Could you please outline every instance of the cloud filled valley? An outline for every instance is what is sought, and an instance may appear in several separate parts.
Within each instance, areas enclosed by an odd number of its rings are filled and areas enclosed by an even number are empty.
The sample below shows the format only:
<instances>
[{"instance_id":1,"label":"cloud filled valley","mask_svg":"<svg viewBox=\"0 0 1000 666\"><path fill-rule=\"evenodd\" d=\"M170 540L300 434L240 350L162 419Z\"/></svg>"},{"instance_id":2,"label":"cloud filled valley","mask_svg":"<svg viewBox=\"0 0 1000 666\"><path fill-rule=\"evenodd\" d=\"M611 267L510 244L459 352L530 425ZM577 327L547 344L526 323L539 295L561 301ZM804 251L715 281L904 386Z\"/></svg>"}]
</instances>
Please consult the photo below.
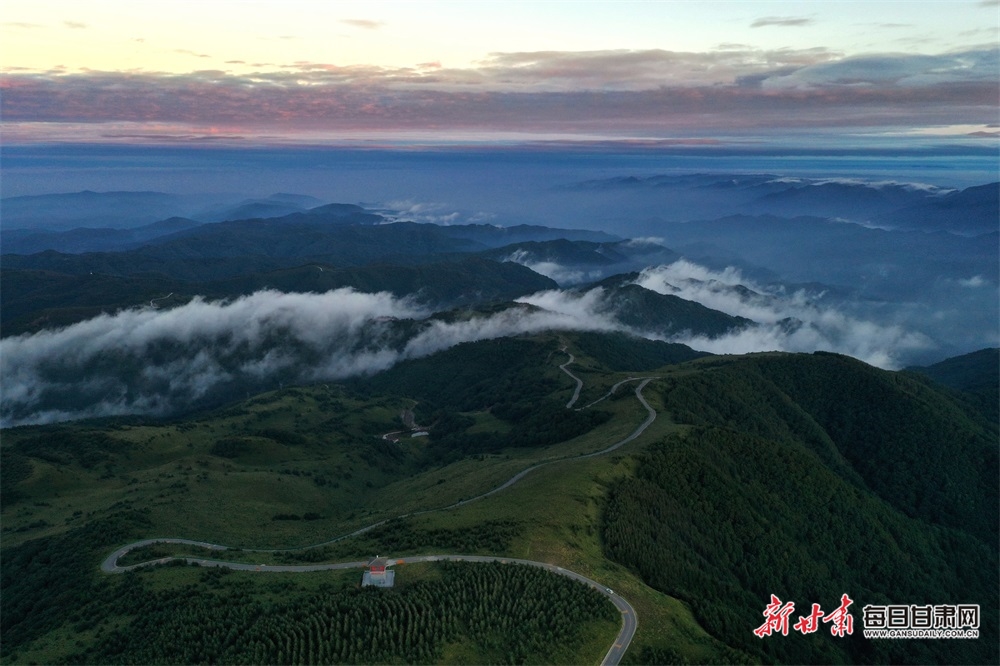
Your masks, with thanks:
<instances>
[{"instance_id":1,"label":"cloud filled valley","mask_svg":"<svg viewBox=\"0 0 1000 666\"><path fill-rule=\"evenodd\" d=\"M756 285L734 268L715 271L682 259L670 265L643 270L635 283L659 293L676 295L732 315L744 316L757 324L714 338L696 334L676 336L673 340L710 353L735 354L772 350L795 352L830 351L846 354L881 368L898 369L913 353L935 348L935 342L922 333L898 324L886 324L860 318L835 305L825 302L823 293L809 293L803 289L788 293L782 288Z\"/></svg>"},{"instance_id":2,"label":"cloud filled valley","mask_svg":"<svg viewBox=\"0 0 1000 666\"><path fill-rule=\"evenodd\" d=\"M319 294L297 294L263 291L229 301L206 301L199 298L168 311L144 307L96 317L64 328L8 338L0 342L0 373L5 378L2 405L3 426L125 414L167 415L289 383L317 382L375 373L405 359L425 356L459 343L547 330L612 330L621 327L604 317L588 318L586 304L575 313L550 311L518 304L493 314L450 321L438 318L409 299L395 297L385 292L370 294L347 288Z\"/></svg>"},{"instance_id":3,"label":"cloud filled valley","mask_svg":"<svg viewBox=\"0 0 1000 666\"><path fill-rule=\"evenodd\" d=\"M591 170L558 166L558 177L539 175L559 163L543 160L527 173L521 172L536 156L525 153L489 172L493 183L515 173L517 196L458 180L463 162L437 157L383 156L369 164L372 174L390 167L450 185L453 197L432 189L423 200L403 191L365 207L287 193L228 201L194 219L177 206L207 206L206 201L153 192L92 192L5 198L0 424L7 426L126 414L171 416L280 387L363 376L467 342L546 331L618 331L721 355L766 351L836 351L889 370L924 364L998 344L996 183L957 189L883 180L691 173L586 179ZM133 217L139 209L166 219L154 222Z\"/></svg>"},{"instance_id":4,"label":"cloud filled valley","mask_svg":"<svg viewBox=\"0 0 1000 666\"><path fill-rule=\"evenodd\" d=\"M287 293L265 289L236 299L208 300L199 297L169 310L146 306L102 315L62 328L5 338L0 343L0 373L5 378L1 414L4 427L134 413L164 417L291 384L331 381L380 372L403 360L427 356L461 343L545 331L623 331L651 339L681 343L712 354L778 350L802 352L822 350L844 353L881 367L898 368L901 356L934 346L923 334L898 326L861 320L802 291L788 293L754 284L736 270L714 271L684 259L590 287L545 290L486 311L464 309L439 312L411 298L344 288L318 293ZM702 313L678 326L668 311L682 300L703 304ZM638 318L626 314L627 304L635 300L636 289L644 299ZM721 326L709 324L708 313L728 319Z\"/></svg>"}]
</instances>

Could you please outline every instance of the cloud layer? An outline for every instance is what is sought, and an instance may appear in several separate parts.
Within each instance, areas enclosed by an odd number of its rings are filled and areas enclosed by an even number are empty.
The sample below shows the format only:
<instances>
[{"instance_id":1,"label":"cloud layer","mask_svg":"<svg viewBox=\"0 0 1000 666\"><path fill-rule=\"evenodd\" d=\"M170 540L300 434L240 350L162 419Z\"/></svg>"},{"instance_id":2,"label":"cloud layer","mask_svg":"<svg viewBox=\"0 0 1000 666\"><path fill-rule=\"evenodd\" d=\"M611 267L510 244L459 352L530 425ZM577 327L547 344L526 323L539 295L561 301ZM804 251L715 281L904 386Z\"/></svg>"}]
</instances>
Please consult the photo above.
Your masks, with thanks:
<instances>
[{"instance_id":1,"label":"cloud layer","mask_svg":"<svg viewBox=\"0 0 1000 666\"><path fill-rule=\"evenodd\" d=\"M385 370L400 360L428 355L459 343L548 330L609 330L616 325L602 317L589 317L583 307L546 311L525 305L463 321L442 321L409 301L384 293L368 294L340 288L323 294L292 294L264 290L229 302L209 302L199 299L165 312L149 307L104 315L61 329L0 340L0 376L4 381L0 402L0 423L3 427L123 414L167 415L289 383L333 380Z\"/></svg>"},{"instance_id":2,"label":"cloud layer","mask_svg":"<svg viewBox=\"0 0 1000 666\"><path fill-rule=\"evenodd\" d=\"M242 76L214 70L172 75L145 72L21 73L10 71L0 79L0 108L6 123L25 137L27 124L42 132L45 123L103 124L113 139L115 123L184 134L262 137L270 132L341 131L473 131L662 136L791 129L918 127L995 122L1000 76L1000 57L995 47L935 55L882 54L847 58L823 48L764 51L742 47L699 53L646 50L494 53L471 69L443 68L436 63L400 68L304 62Z\"/></svg>"},{"instance_id":3,"label":"cloud layer","mask_svg":"<svg viewBox=\"0 0 1000 666\"><path fill-rule=\"evenodd\" d=\"M582 268L568 268L556 262L548 261L532 261L527 250L519 249L504 258L503 261L518 263L540 274L550 278L562 286L578 284L584 282L597 280L604 275L600 269L587 270Z\"/></svg>"},{"instance_id":4,"label":"cloud layer","mask_svg":"<svg viewBox=\"0 0 1000 666\"><path fill-rule=\"evenodd\" d=\"M800 27L809 25L813 23L812 19L805 17L780 17L770 16L754 20L750 25L751 28L772 27L772 26L783 27Z\"/></svg>"},{"instance_id":5,"label":"cloud layer","mask_svg":"<svg viewBox=\"0 0 1000 666\"><path fill-rule=\"evenodd\" d=\"M843 353L882 368L897 369L908 355L935 347L935 343L926 336L899 325L878 323L859 318L823 302L823 294L810 294L803 290L787 293L784 289L761 286L746 278L734 267L717 272L684 259L669 265L649 268L641 272L635 283L659 293L675 295L723 312L754 320L758 324L716 339L693 335L676 336L672 341L683 343L700 350L723 354L762 351L810 352L819 350Z\"/></svg>"},{"instance_id":6,"label":"cloud layer","mask_svg":"<svg viewBox=\"0 0 1000 666\"><path fill-rule=\"evenodd\" d=\"M465 318L440 318L411 301L383 293L360 293L348 288L317 294L292 294L266 290L230 301L209 302L199 298L169 311L147 307L104 315L64 328L0 340L0 427L126 414L169 415L293 383L319 382L379 372L401 361L426 356L461 343L551 330L624 331L649 338L677 342L712 353L743 353L771 350L801 352L824 350L844 353L885 369L898 367L903 356L934 346L928 338L899 326L875 323L823 304L821 296L766 288L752 283L734 269L717 271L684 260L642 271L635 283L659 293L675 295L758 323L722 337L634 330L616 321L614 295L603 288L545 291L519 299L517 305L495 313ZM979 288L976 280L970 280L967 289Z\"/></svg>"},{"instance_id":7,"label":"cloud layer","mask_svg":"<svg viewBox=\"0 0 1000 666\"><path fill-rule=\"evenodd\" d=\"M250 391L284 380L300 380L319 367L328 378L384 369L394 361L380 353L391 341L390 317L426 316L420 309L387 293L363 294L344 289L321 294L284 294L267 290L227 303L194 300L184 306L163 311L147 307L94 318L66 328L4 339L0 344L0 374L4 381L1 412L4 425L63 420L90 416L133 413L164 414L198 405L199 401L244 386Z\"/></svg>"}]
</instances>

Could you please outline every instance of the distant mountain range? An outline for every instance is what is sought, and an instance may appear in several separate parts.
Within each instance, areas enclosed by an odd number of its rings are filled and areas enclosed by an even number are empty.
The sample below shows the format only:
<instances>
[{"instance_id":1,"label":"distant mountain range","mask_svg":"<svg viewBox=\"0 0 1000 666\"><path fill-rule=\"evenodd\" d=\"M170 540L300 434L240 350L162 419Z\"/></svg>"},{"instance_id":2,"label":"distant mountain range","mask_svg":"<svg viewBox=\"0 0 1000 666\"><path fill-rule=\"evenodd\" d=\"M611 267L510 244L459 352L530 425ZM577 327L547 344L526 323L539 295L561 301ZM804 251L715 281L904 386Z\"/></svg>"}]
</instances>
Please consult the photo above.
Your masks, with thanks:
<instances>
[{"instance_id":1,"label":"distant mountain range","mask_svg":"<svg viewBox=\"0 0 1000 666\"><path fill-rule=\"evenodd\" d=\"M80 193L76 195L54 195L42 197L14 197L3 200L4 222L2 249L5 254L33 254L49 250L70 254L131 251L146 245L166 246L164 250L144 250L151 257L160 252L180 258L221 252L221 247L236 255L310 256L318 259L330 249L323 247L322 235L332 235L330 242L338 245L342 240L337 234L349 233L333 227L377 226L406 223L351 204L333 203L304 208L297 203L314 203L313 198L295 195L272 195L277 201L256 201L188 217L171 217L146 224L116 228L99 223L117 219L114 213L103 215L101 211L125 209L134 202L142 211L146 202L173 202L172 196L158 193ZM528 225L506 227L478 224L443 226L411 223L409 229L420 229L429 234L440 233L439 247L432 248L436 252L464 252L497 247L519 242L563 239L607 242L621 239L603 232L578 229L559 229ZM62 230L35 227L27 210L58 227L60 216L77 215L77 221L93 221L95 225ZM303 245L296 249L288 247L289 239L300 240ZM351 263L368 260L371 254L363 254ZM201 243L210 244L207 249L190 249ZM365 233L377 235L384 232L374 230ZM27 228L15 227L21 221ZM319 244L304 250L311 243Z\"/></svg>"},{"instance_id":2,"label":"distant mountain range","mask_svg":"<svg viewBox=\"0 0 1000 666\"><path fill-rule=\"evenodd\" d=\"M133 229L79 229L55 233L16 231L3 233L4 266L80 274L94 272L123 276L149 272L198 282L293 267L306 263L347 266L379 262L409 264L425 262L428 257L477 253L498 261L515 261L565 284L577 284L676 260L683 255L713 267L737 266L765 281L816 282L862 289L868 298L904 299L946 274L965 279L978 275L990 280L998 261L997 233L976 238L941 233L891 232L814 217L738 216L662 226L658 240L625 241L601 232L522 225L505 229L488 225L437 225L406 222L388 223L384 217L349 204L330 204L280 217L201 224L187 218L172 218Z\"/></svg>"},{"instance_id":3,"label":"distant mountain range","mask_svg":"<svg viewBox=\"0 0 1000 666\"><path fill-rule=\"evenodd\" d=\"M924 184L861 181L849 179L825 179L791 178L768 174L747 175L696 174L675 176L624 177L582 182L565 189L574 193L596 195L633 214L653 215L666 221L686 221L738 214L772 215L786 217L810 216L837 219L869 226L934 232L938 231L971 236L996 232L1000 226L1000 183L992 183L960 190L952 190Z\"/></svg>"},{"instance_id":4,"label":"distant mountain range","mask_svg":"<svg viewBox=\"0 0 1000 666\"><path fill-rule=\"evenodd\" d=\"M209 210L197 215L198 219L207 222L213 222L242 219L260 219L284 216L298 212L303 212L324 205L323 201L312 196L283 193L276 193L264 199L247 199L235 205L220 205L217 209Z\"/></svg>"},{"instance_id":5,"label":"distant mountain range","mask_svg":"<svg viewBox=\"0 0 1000 666\"><path fill-rule=\"evenodd\" d=\"M399 297L411 295L435 307L457 307L492 301L507 301L542 290L557 288L556 282L518 265L470 257L450 262L388 267L381 265L337 269L324 264L312 264L259 272L211 281L188 281L174 277L137 274L125 276L104 274L99 272L73 275L54 271L3 269L4 298L0 310L0 325L5 336L71 324L107 312L154 303L158 308L167 308L188 302L195 296L217 299L233 298L265 289L296 293L320 293L345 286L366 292L388 291Z\"/></svg>"},{"instance_id":6,"label":"distant mountain range","mask_svg":"<svg viewBox=\"0 0 1000 666\"><path fill-rule=\"evenodd\" d=\"M226 299L266 287L305 293L349 285L362 290L388 290L398 296L417 292L437 307L467 306L519 298L538 290L584 286L653 267L682 263L692 275L659 293L693 301L723 316L758 321L756 308L765 307L772 323L782 321L775 346L797 331L806 348L807 333L817 333L821 344L853 354L840 344L847 331L818 333L808 323L820 310L774 312L775 297L841 309L837 316L882 323L890 347L906 342L905 363L928 362L997 343L997 267L1000 262L1000 231L980 233L987 218L996 227L997 183L953 191L923 185L792 178L770 175L695 175L616 178L577 184L555 193L566 220L619 219L618 228L635 228L635 238L626 239L601 231L528 225L437 224L406 221L407 214L287 193L217 201L152 192L112 192L4 198L1 270L6 285L20 285L21 294L5 288L1 317L4 336L72 323L101 312L153 303L165 308L199 295ZM635 327L647 322L663 336L685 329L666 321L680 314L650 296L615 292L623 306L613 315ZM52 226L96 219L122 219L133 216L118 228L10 229L19 222ZM691 334L716 335L734 327L707 325L703 319ZM186 213L137 224L149 211ZM84 276L91 293L67 284L67 276ZM524 266L522 273L495 266L506 262ZM847 216L870 216L863 224L845 221ZM821 214L788 216L803 210ZM741 213L712 216L735 208Z\"/></svg>"},{"instance_id":7,"label":"distant mountain range","mask_svg":"<svg viewBox=\"0 0 1000 666\"><path fill-rule=\"evenodd\" d=\"M770 215L735 215L724 218L662 225L661 232L665 243L686 256L720 268L728 265L745 266L752 272L761 267L767 267L774 279L797 282L818 280L829 284L855 287L868 297L891 300L911 299L942 277L967 278L977 275L995 281L998 259L998 231L972 238L943 232L891 231L869 228L818 217L789 218Z\"/></svg>"},{"instance_id":8,"label":"distant mountain range","mask_svg":"<svg viewBox=\"0 0 1000 666\"><path fill-rule=\"evenodd\" d=\"M563 285L569 285L596 281L611 275L639 270L647 266L671 263L681 258L680 254L653 241L639 240L630 240L610 242L573 241L562 238L557 240L517 242L482 254L497 260L519 263L554 279Z\"/></svg>"},{"instance_id":9,"label":"distant mountain range","mask_svg":"<svg viewBox=\"0 0 1000 666\"><path fill-rule=\"evenodd\" d=\"M32 254L49 250L73 254L89 252L115 251L132 249L157 238L199 226L201 222L181 217L173 217L143 226L123 229L80 227L65 231L42 231L31 229L16 229L3 232L3 240L2 244L4 251L16 254Z\"/></svg>"},{"instance_id":10,"label":"distant mountain range","mask_svg":"<svg viewBox=\"0 0 1000 666\"><path fill-rule=\"evenodd\" d=\"M894 227L909 228L930 231L943 230L963 235L977 235L995 233L1000 222L1000 183L991 183L945 194L887 212L875 218L875 222Z\"/></svg>"},{"instance_id":11,"label":"distant mountain range","mask_svg":"<svg viewBox=\"0 0 1000 666\"><path fill-rule=\"evenodd\" d=\"M592 181L563 189L579 208L633 225L648 232L629 239L590 229L417 223L385 211L291 194L209 201L153 193L87 193L5 199L0 284L2 473L4 662L150 662L177 642L187 649L161 661L214 661L202 648L219 636L263 662L322 656L327 642L282 642L291 628L310 618L354 641L350 619L329 595L371 600L338 572L302 583L210 567L149 568L148 573L104 576L97 565L122 544L153 536L207 539L234 547L210 554L265 566L359 560L366 553L481 552L597 572L608 593L633 601L643 628L626 657L631 663L998 663L1000 358L996 184L956 191L905 184L696 174ZM977 604L983 637L975 640L869 640L860 631L866 605ZM772 594L795 604L797 616L853 600L854 635L792 633L762 640L753 633ZM443 651L421 652L419 660L504 661L507 651L472 652L462 633L432 633ZM197 556L181 544L162 544L130 555L135 561ZM458 570L406 568L411 591ZM542 613L566 613L567 599L550 594ZM97 214L117 227L85 228ZM7 205L26 227L11 230Z\"/></svg>"},{"instance_id":12,"label":"distant mountain range","mask_svg":"<svg viewBox=\"0 0 1000 666\"><path fill-rule=\"evenodd\" d=\"M181 196L159 192L82 192L24 196L4 197L0 202L3 212L0 229L5 232L16 229L47 230L65 230L81 227L104 228L144 226L163 219L190 214L198 204Z\"/></svg>"},{"instance_id":13,"label":"distant mountain range","mask_svg":"<svg viewBox=\"0 0 1000 666\"><path fill-rule=\"evenodd\" d=\"M187 217L203 223L239 219L275 217L303 211L324 204L321 200L306 195L278 193L262 199L248 199L239 195L179 195L160 192L134 192L126 191L96 192L87 190L82 192L6 197L0 201L3 211L0 229L6 232L19 229L49 232L70 230L79 228L130 229L173 217Z\"/></svg>"}]
</instances>

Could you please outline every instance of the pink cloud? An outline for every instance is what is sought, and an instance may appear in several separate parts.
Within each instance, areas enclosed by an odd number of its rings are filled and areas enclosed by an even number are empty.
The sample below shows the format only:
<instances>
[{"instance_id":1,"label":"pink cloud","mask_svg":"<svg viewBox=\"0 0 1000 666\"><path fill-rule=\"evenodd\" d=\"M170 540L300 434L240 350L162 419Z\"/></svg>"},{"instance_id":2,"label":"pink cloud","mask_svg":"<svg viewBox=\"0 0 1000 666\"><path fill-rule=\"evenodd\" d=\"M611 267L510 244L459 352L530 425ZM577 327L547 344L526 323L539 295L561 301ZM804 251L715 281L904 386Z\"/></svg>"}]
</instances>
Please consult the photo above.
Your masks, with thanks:
<instances>
[{"instance_id":1,"label":"pink cloud","mask_svg":"<svg viewBox=\"0 0 1000 666\"><path fill-rule=\"evenodd\" d=\"M242 76L211 70L182 75L106 72L28 74L12 72L0 78L0 109L6 123L162 123L198 127L224 125L235 128L231 134L325 130L329 131L458 130L699 137L752 131L815 130L842 128L893 128L994 122L998 95L997 52L988 50L932 56L887 55L845 59L821 49L758 54L737 50L692 54L657 51L548 52L493 54L477 68L456 70L429 63L413 68L388 68L303 62L285 68Z\"/></svg>"}]
</instances>

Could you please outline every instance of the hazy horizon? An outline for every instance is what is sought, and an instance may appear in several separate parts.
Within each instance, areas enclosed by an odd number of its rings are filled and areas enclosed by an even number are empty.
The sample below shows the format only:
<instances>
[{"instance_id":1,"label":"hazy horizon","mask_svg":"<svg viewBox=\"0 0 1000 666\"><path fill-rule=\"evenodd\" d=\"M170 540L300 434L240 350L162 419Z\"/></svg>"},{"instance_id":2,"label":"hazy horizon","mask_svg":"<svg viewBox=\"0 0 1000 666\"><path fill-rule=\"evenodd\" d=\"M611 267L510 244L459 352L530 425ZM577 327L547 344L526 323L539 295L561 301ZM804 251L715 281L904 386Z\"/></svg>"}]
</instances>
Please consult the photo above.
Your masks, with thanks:
<instances>
[{"instance_id":1,"label":"hazy horizon","mask_svg":"<svg viewBox=\"0 0 1000 666\"><path fill-rule=\"evenodd\" d=\"M2 197L93 191L158 191L177 194L235 194L263 196L277 192L292 192L345 203L380 202L388 198L449 195L465 199L477 194L455 186L478 186L484 193L511 187L538 189L606 177L694 174L771 174L781 177L840 178L921 183L959 189L1000 180L1000 155L988 148L943 144L912 147L891 146L867 149L748 146L738 149L712 147L694 148L646 147L612 144L483 145L366 147L344 146L195 147L152 145L68 144L6 145L0 151L3 167Z\"/></svg>"}]
</instances>

